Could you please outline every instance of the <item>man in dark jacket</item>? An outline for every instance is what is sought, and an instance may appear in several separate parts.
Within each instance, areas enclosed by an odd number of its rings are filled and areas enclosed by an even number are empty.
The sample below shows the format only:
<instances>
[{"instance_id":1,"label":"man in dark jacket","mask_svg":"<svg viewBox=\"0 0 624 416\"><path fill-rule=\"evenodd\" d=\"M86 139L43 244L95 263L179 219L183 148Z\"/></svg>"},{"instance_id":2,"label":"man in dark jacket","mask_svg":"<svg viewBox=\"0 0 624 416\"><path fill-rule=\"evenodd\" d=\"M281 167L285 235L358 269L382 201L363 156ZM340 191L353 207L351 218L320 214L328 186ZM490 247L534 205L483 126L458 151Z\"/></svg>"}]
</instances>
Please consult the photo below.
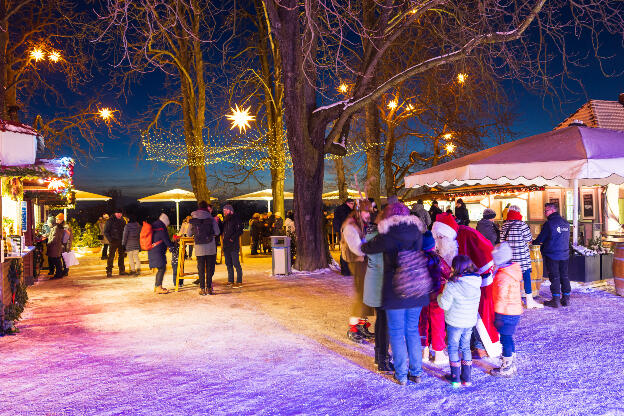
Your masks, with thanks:
<instances>
[{"instance_id":1,"label":"man in dark jacket","mask_svg":"<svg viewBox=\"0 0 624 416\"><path fill-rule=\"evenodd\" d=\"M457 219L459 225L469 226L470 220L468 211L462 199L461 198L456 200L455 205L455 216Z\"/></svg>"},{"instance_id":2,"label":"man in dark jacket","mask_svg":"<svg viewBox=\"0 0 624 416\"><path fill-rule=\"evenodd\" d=\"M436 220L437 215L442 213L442 211L439 207L438 205L438 201L434 200L433 199L432 204L429 213L431 220L430 224L432 224L428 227L430 230L432 225Z\"/></svg>"},{"instance_id":3,"label":"man in dark jacket","mask_svg":"<svg viewBox=\"0 0 624 416\"><path fill-rule=\"evenodd\" d=\"M337 235L338 241L341 241L341 237L340 235L342 226L344 222L354 208L355 202L352 198L347 198L345 202L334 210L333 227L333 232ZM341 272L342 276L351 276L348 268L348 263L343 259L341 254L340 260Z\"/></svg>"},{"instance_id":4,"label":"man in dark jacket","mask_svg":"<svg viewBox=\"0 0 624 416\"><path fill-rule=\"evenodd\" d=\"M559 307L559 302L563 306L569 306L571 287L568 275L569 248L570 240L570 226L568 222L561 217L557 210L557 206L552 203L546 203L544 211L547 219L539 235L533 242L534 245L542 244L542 253L551 284L550 288L552 295L552 299L544 302L544 305L555 308Z\"/></svg>"},{"instance_id":5,"label":"man in dark jacket","mask_svg":"<svg viewBox=\"0 0 624 416\"><path fill-rule=\"evenodd\" d=\"M239 238L243 232L243 226L239 217L235 214L232 206L228 204L223 207L224 220L223 227L223 253L228 273L228 281L227 285L236 288L242 288L242 269L239 258L239 253L240 249ZM234 281L234 267L236 270L236 284Z\"/></svg>"},{"instance_id":6,"label":"man in dark jacket","mask_svg":"<svg viewBox=\"0 0 624 416\"><path fill-rule=\"evenodd\" d=\"M117 209L114 214L106 223L104 231L104 236L109 242L109 248L106 272L108 277L112 277L113 264L116 252L118 255L118 266L120 275L125 275L124 256L124 251L122 243L124 230L126 223L123 217L121 209Z\"/></svg>"},{"instance_id":7,"label":"man in dark jacket","mask_svg":"<svg viewBox=\"0 0 624 416\"><path fill-rule=\"evenodd\" d=\"M494 220L496 216L496 212L490 208L486 208L483 213L483 218L477 223L476 230L480 232L483 236L491 242L493 246L494 246L500 242L500 231Z\"/></svg>"}]
</instances>

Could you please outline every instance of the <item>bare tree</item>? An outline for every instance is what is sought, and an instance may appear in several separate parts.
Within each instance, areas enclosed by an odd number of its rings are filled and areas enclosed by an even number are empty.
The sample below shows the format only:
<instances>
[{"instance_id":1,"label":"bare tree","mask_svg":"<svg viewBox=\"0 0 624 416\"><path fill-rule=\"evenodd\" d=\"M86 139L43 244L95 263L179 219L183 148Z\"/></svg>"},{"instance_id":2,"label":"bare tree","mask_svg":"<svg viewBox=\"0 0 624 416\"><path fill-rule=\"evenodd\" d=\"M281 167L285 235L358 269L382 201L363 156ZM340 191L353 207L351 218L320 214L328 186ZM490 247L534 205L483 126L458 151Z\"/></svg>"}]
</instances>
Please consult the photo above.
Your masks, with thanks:
<instances>
[{"instance_id":1,"label":"bare tree","mask_svg":"<svg viewBox=\"0 0 624 416\"><path fill-rule=\"evenodd\" d=\"M297 267L303 271L325 267L327 259L324 252L321 214L321 194L323 186L324 154L330 152L339 152L346 139L351 118L391 89L420 74L435 68L460 63L475 54L487 58L484 63L500 73L533 83L539 80L548 86L551 74L545 66L545 49L553 45L560 48L558 55L565 64L569 62L565 41L567 36L587 30L598 37L599 32L620 33L622 25L621 2L592 0L566 1L527 0L511 3L498 0L457 2L448 0L402 1L379 1L375 3L383 6L372 27L361 18L366 2L358 1L347 3L337 0L267 0L266 4L270 22L281 49L285 112L289 146L294 166L295 206L298 246ZM417 36L425 33L430 41L421 61L399 68L389 77L375 81L379 65L385 53L392 48L401 36ZM333 71L338 74L351 71L355 81L349 98L336 100L328 94L326 78ZM361 57L360 47L351 40L371 38L375 46L364 68L354 67L353 50ZM319 106L319 95L330 103ZM328 133L325 128L332 123Z\"/></svg>"}]
</instances>

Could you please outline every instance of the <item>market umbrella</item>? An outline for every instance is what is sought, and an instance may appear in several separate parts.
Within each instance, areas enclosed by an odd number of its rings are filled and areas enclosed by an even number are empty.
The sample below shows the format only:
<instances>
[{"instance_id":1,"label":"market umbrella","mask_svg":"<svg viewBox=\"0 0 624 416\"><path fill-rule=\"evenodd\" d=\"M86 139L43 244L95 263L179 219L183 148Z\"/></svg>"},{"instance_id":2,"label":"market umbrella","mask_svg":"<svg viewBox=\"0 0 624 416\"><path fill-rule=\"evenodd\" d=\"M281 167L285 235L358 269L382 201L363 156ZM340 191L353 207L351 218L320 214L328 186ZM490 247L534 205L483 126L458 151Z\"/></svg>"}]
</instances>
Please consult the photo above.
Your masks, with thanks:
<instances>
[{"instance_id":1,"label":"market umbrella","mask_svg":"<svg viewBox=\"0 0 624 416\"><path fill-rule=\"evenodd\" d=\"M142 203L153 202L175 202L176 206L176 218L177 230L180 226L179 215L179 203L186 201L195 201L197 200L193 192L181 189L176 189L171 190L159 193L139 199L138 201ZM210 197L210 201L218 200L217 198Z\"/></svg>"},{"instance_id":2,"label":"market umbrella","mask_svg":"<svg viewBox=\"0 0 624 416\"><path fill-rule=\"evenodd\" d=\"M339 191L333 191L322 194L322 199L325 201L330 201L339 200ZM359 199L360 197L360 192L356 190L351 189L347 189L347 197L350 198L355 199ZM385 196L381 196L382 200L387 198ZM362 196L364 196L364 192L362 192Z\"/></svg>"},{"instance_id":3,"label":"market umbrella","mask_svg":"<svg viewBox=\"0 0 624 416\"><path fill-rule=\"evenodd\" d=\"M77 190L74 190L75 196L75 198L74 198L76 202L85 201L107 201L111 199L111 197L103 195L101 195L89 192Z\"/></svg>"},{"instance_id":4,"label":"market umbrella","mask_svg":"<svg viewBox=\"0 0 624 416\"><path fill-rule=\"evenodd\" d=\"M478 185L476 184L557 186L573 188L573 240L576 245L578 241L578 195L579 185L624 184L624 132L620 131L580 126L571 126L566 128L556 130L507 143L456 159L411 175L405 178L405 186L413 188L420 187Z\"/></svg>"},{"instance_id":5,"label":"market umbrella","mask_svg":"<svg viewBox=\"0 0 624 416\"><path fill-rule=\"evenodd\" d=\"M243 200L247 201L258 200L263 200L267 201L268 212L272 211L271 210L271 201L273 200L272 193L272 189L266 189L246 194L231 198L228 200ZM284 199L293 199L293 193L289 192L284 192Z\"/></svg>"}]
</instances>

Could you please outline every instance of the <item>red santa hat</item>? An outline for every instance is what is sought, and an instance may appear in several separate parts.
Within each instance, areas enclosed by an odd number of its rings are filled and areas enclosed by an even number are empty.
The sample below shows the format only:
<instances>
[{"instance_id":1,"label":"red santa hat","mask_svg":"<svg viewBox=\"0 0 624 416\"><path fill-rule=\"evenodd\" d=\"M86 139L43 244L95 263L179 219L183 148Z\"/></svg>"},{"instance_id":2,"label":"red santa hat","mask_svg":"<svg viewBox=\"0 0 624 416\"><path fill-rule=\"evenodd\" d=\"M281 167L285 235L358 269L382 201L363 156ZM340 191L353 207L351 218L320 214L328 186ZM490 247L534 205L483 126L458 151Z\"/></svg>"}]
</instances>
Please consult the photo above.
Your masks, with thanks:
<instances>
[{"instance_id":1,"label":"red santa hat","mask_svg":"<svg viewBox=\"0 0 624 416\"><path fill-rule=\"evenodd\" d=\"M458 225L453 215L446 213L441 213L436 216L436 220L432 226L432 230L434 234L442 235L453 240L457 238Z\"/></svg>"},{"instance_id":2,"label":"red santa hat","mask_svg":"<svg viewBox=\"0 0 624 416\"><path fill-rule=\"evenodd\" d=\"M457 239L459 254L466 255L470 257L470 258L476 266L479 274L483 274L493 267L493 262L492 253L493 247L491 242L484 237L481 233L467 226L458 226L459 231L458 232Z\"/></svg>"}]
</instances>

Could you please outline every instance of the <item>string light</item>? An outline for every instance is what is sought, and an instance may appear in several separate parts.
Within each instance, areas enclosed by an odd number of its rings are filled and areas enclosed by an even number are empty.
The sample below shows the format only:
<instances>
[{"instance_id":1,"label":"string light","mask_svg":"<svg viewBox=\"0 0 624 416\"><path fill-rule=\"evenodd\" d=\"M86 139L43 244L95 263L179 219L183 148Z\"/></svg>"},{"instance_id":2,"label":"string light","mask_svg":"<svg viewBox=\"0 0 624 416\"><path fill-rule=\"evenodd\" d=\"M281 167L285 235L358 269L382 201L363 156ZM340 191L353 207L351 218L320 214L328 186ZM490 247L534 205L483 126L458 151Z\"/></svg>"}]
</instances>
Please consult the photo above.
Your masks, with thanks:
<instances>
[{"instance_id":1,"label":"string light","mask_svg":"<svg viewBox=\"0 0 624 416\"><path fill-rule=\"evenodd\" d=\"M30 57L36 61L37 62L41 61L40 60L44 59L45 54L44 53L40 48L34 48L30 53Z\"/></svg>"},{"instance_id":2,"label":"string light","mask_svg":"<svg viewBox=\"0 0 624 416\"><path fill-rule=\"evenodd\" d=\"M446 133L442 135L442 138L446 140L450 140L453 136L453 134L451 133Z\"/></svg>"},{"instance_id":3,"label":"string light","mask_svg":"<svg viewBox=\"0 0 624 416\"><path fill-rule=\"evenodd\" d=\"M494 189L484 190L479 190L467 192L459 192L447 193L443 194L445 200L451 200L455 198L473 196L501 195L520 193L538 191L544 191L546 187L542 186L530 185L532 186L522 186L500 187Z\"/></svg>"},{"instance_id":4,"label":"string light","mask_svg":"<svg viewBox=\"0 0 624 416\"><path fill-rule=\"evenodd\" d=\"M235 104L235 108L231 109L232 113L227 115L226 114L226 118L232 122L231 130L237 127L239 128L239 133L246 132L246 129L251 127L250 122L255 120L255 116L249 114L251 108L241 109Z\"/></svg>"}]
</instances>

